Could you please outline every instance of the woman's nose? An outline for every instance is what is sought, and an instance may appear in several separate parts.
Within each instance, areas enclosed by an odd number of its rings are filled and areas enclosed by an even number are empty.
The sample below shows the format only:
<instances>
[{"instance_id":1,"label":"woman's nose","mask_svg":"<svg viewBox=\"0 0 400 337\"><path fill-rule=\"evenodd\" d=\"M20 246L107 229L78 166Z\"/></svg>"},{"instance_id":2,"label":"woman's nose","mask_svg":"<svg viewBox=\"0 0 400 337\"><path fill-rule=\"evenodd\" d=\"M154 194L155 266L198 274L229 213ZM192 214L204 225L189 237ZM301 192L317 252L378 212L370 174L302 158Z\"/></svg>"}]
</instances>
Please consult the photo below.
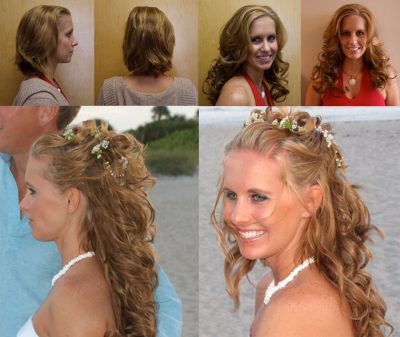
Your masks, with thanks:
<instances>
[{"instance_id":1,"label":"woman's nose","mask_svg":"<svg viewBox=\"0 0 400 337\"><path fill-rule=\"evenodd\" d=\"M27 198L28 200L28 193L26 193L22 200L21 200L19 205L21 210L24 212L28 211L29 209L29 204Z\"/></svg>"},{"instance_id":2,"label":"woman's nose","mask_svg":"<svg viewBox=\"0 0 400 337\"><path fill-rule=\"evenodd\" d=\"M269 51L270 47L268 42L265 38L262 43L261 49L265 51Z\"/></svg>"},{"instance_id":3,"label":"woman's nose","mask_svg":"<svg viewBox=\"0 0 400 337\"><path fill-rule=\"evenodd\" d=\"M250 217L248 208L245 202L241 201L238 200L235 204L232 210L231 215L231 222L236 225L241 225L245 224L249 221Z\"/></svg>"},{"instance_id":4,"label":"woman's nose","mask_svg":"<svg viewBox=\"0 0 400 337\"><path fill-rule=\"evenodd\" d=\"M73 39L72 46L75 47L79 44L77 40L76 41L75 36Z\"/></svg>"}]
</instances>

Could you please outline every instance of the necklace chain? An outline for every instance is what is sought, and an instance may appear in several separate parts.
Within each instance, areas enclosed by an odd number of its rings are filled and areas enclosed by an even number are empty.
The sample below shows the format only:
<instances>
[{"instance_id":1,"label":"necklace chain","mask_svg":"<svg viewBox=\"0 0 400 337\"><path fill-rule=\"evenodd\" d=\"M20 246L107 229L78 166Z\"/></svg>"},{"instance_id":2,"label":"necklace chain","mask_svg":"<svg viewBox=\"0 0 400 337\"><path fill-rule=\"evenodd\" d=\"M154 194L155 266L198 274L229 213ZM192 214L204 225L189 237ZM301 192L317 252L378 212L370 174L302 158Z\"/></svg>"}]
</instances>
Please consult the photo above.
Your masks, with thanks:
<instances>
[{"instance_id":1,"label":"necklace chain","mask_svg":"<svg viewBox=\"0 0 400 337\"><path fill-rule=\"evenodd\" d=\"M91 257L95 255L95 252L91 251L84 253L79 255L71 260L54 276L52 280L51 285L54 286L55 282L61 277L75 264L84 259Z\"/></svg>"},{"instance_id":2,"label":"necklace chain","mask_svg":"<svg viewBox=\"0 0 400 337\"><path fill-rule=\"evenodd\" d=\"M272 280L267 289L265 294L264 301L265 304L269 304L268 303L273 295L278 291L284 288L289 283L294 279L297 274L306 268L311 264L315 262L315 261L314 257L310 257L301 263L301 264L294 268L290 274L276 285L274 285L274 280Z\"/></svg>"}]
</instances>

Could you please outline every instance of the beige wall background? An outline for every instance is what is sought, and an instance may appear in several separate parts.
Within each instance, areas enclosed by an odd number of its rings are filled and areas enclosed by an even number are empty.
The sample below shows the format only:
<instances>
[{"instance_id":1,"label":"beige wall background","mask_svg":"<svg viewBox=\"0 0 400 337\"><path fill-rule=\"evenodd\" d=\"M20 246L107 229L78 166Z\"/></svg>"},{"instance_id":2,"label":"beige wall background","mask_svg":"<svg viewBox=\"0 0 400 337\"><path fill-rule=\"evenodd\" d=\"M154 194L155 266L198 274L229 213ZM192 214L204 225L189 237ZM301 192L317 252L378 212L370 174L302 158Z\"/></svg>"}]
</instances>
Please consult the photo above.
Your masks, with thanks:
<instances>
[{"instance_id":1,"label":"beige wall background","mask_svg":"<svg viewBox=\"0 0 400 337\"><path fill-rule=\"evenodd\" d=\"M198 70L197 66L198 62L198 0L120 0L116 1L104 0L96 0L95 11L95 90L95 97L97 98L101 85L106 78L119 75L127 75L128 71L124 66L122 54L122 44L126 21L131 10L136 6L150 6L157 7L163 11L171 22L174 28L176 44L175 45L173 61L173 70L170 74L190 79L196 86L198 81Z\"/></svg>"},{"instance_id":2,"label":"beige wall background","mask_svg":"<svg viewBox=\"0 0 400 337\"><path fill-rule=\"evenodd\" d=\"M0 1L0 20L1 24L0 35L0 69L1 73L0 90L0 105L11 105L16 94L19 88L19 84L23 80L23 76L14 64L15 46L16 33L20 20L25 12L31 8L38 5L58 5L66 7L71 11L74 28L74 34L80 45L76 47L71 63L58 65L55 77L60 84L68 98L71 105L89 105L94 103L93 88L94 83L93 76L94 72L93 68L94 50L94 31L93 6L94 0L82 0L78 1L74 0L20 0L18 1Z\"/></svg>"},{"instance_id":3,"label":"beige wall background","mask_svg":"<svg viewBox=\"0 0 400 337\"><path fill-rule=\"evenodd\" d=\"M245 5L253 4L260 5L268 5L277 13L287 30L288 40L283 50L283 56L284 60L290 63L288 74L288 87L290 92L285 101L280 104L285 105L300 105L300 74L301 70L300 57L300 0L260 0L222 0L218 1L210 0L200 0L199 17L199 81L198 85L199 91L199 105L211 105L206 97L201 91L202 84L206 76L212 61L218 56L219 38L221 30L225 23L229 20L236 10Z\"/></svg>"},{"instance_id":4,"label":"beige wall background","mask_svg":"<svg viewBox=\"0 0 400 337\"><path fill-rule=\"evenodd\" d=\"M301 58L302 62L301 73L302 100L303 104L308 83L311 76L313 66L317 63L317 57L322 47L322 36L325 29L335 11L341 6L353 2L346 0L336 0L324 1L322 6L320 0L302 0L302 4L301 11L302 15L301 24ZM355 2L365 6L374 14L379 35L390 58L392 66L399 72L400 70L400 45L399 40L400 24L399 20L400 4L400 0L357 0ZM397 80L399 83L399 76Z\"/></svg>"}]
</instances>

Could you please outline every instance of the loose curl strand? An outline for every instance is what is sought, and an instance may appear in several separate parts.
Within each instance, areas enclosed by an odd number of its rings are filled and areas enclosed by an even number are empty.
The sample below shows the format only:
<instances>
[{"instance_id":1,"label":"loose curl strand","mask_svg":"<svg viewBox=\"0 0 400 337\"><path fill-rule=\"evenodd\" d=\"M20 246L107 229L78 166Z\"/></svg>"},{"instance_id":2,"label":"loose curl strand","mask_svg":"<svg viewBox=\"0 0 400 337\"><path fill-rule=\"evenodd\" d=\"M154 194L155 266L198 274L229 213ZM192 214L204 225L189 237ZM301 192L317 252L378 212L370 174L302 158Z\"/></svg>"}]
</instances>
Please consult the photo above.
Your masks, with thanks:
<instances>
[{"instance_id":1,"label":"loose curl strand","mask_svg":"<svg viewBox=\"0 0 400 337\"><path fill-rule=\"evenodd\" d=\"M286 87L288 82L287 79L287 73L290 63L283 61L282 50L287 41L287 34L284 26L277 14L269 6L259 6L249 5L240 8L225 25L222 30L219 41L219 50L220 54L209 70L206 78L202 86L203 93L207 95L210 102L215 105L221 92L222 88L229 79L237 75L243 74L250 46L251 46L250 31L251 25L256 19L267 16L271 18L275 23L278 51L275 59L270 68L264 72L264 79L268 84L273 100L277 102L284 101L289 91Z\"/></svg>"},{"instance_id":2,"label":"loose curl strand","mask_svg":"<svg viewBox=\"0 0 400 337\"><path fill-rule=\"evenodd\" d=\"M59 134L47 134L39 138L30 150L33 157L47 156L51 159L49 167L45 173L45 177L62 191L72 187L78 188L88 201L87 210L80 234L80 244L83 250L93 250L101 263L105 277L111 292L112 304L116 328L111 336L156 337L156 306L154 295L158 282L155 253L151 245L154 237L154 211L147 197L146 190L155 183L145 166L143 156L143 145L131 135L108 131L106 122L97 127L95 121L87 121L80 127L74 127L72 139ZM91 150L102 141L109 140L108 148L103 150L99 159ZM126 167L121 158L127 158Z\"/></svg>"},{"instance_id":3,"label":"loose curl strand","mask_svg":"<svg viewBox=\"0 0 400 337\"><path fill-rule=\"evenodd\" d=\"M350 184L346 178L342 152L334 141L329 146L321 130L330 130L330 124L321 124L321 119L312 117L306 112L290 112L289 118L296 121L301 128L295 132L277 127L272 124L275 119L280 120L289 115L285 111L274 112L267 110L263 122L254 122L243 129L225 148L225 156L234 151L247 150L274 157L282 164L284 183L305 203L299 192L304 187L319 184L323 192L323 201L320 207L310 220L301 240L295 263L299 263L310 256L314 256L316 265L327 281L335 287L341 296L343 303L347 303L350 308L350 319L352 320L356 337L385 337L384 328L394 331L392 325L385 320L386 306L384 301L373 284L371 275L364 270L371 257L371 253L366 244L374 231L381 235L381 231L371 222L369 210L357 191L357 187ZM241 255L234 231L224 220L219 205L221 199L223 184L223 175L219 182L219 190L211 216L225 259L225 275L228 291L237 310L240 304L240 293L239 286L241 279L251 271L256 261L248 260ZM285 157L281 156L283 150Z\"/></svg>"},{"instance_id":4,"label":"loose curl strand","mask_svg":"<svg viewBox=\"0 0 400 337\"><path fill-rule=\"evenodd\" d=\"M349 4L341 7L336 11L324 32L322 52L318 54L318 65L314 66L312 73L312 78L315 82L313 87L319 94L323 93L327 90L340 90L336 85L345 57L341 49L340 42L341 27L344 19L351 15L357 15L364 19L367 33L367 38L366 51L364 55L364 62L371 76L374 88L380 89L384 88L388 80L398 76L389 62L389 58L384 49L383 43L380 39L376 27L376 21L371 11L364 6L357 4Z\"/></svg>"}]
</instances>

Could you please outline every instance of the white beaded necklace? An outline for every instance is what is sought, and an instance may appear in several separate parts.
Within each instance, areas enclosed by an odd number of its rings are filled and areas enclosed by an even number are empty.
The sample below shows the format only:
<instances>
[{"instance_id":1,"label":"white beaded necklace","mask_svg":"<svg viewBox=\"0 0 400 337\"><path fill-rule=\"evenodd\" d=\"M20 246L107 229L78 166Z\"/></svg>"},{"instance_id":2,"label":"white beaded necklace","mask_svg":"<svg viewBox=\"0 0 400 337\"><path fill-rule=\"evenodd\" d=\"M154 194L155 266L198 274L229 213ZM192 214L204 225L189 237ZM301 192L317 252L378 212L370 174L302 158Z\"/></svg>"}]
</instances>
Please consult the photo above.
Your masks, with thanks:
<instances>
[{"instance_id":1,"label":"white beaded necklace","mask_svg":"<svg viewBox=\"0 0 400 337\"><path fill-rule=\"evenodd\" d=\"M264 301L265 304L269 304L268 303L273 295L279 290L284 288L287 284L291 282L298 273L306 268L311 264L315 262L314 257L309 257L311 258L306 259L303 263L297 266L286 278L281 281L275 286L274 284L274 280L272 280L267 289L265 294Z\"/></svg>"},{"instance_id":2,"label":"white beaded necklace","mask_svg":"<svg viewBox=\"0 0 400 337\"><path fill-rule=\"evenodd\" d=\"M69 261L57 274L53 277L51 285L54 286L55 282L61 277L75 264L84 259L91 257L95 255L95 252L91 251L88 252L84 253L83 253Z\"/></svg>"}]
</instances>

